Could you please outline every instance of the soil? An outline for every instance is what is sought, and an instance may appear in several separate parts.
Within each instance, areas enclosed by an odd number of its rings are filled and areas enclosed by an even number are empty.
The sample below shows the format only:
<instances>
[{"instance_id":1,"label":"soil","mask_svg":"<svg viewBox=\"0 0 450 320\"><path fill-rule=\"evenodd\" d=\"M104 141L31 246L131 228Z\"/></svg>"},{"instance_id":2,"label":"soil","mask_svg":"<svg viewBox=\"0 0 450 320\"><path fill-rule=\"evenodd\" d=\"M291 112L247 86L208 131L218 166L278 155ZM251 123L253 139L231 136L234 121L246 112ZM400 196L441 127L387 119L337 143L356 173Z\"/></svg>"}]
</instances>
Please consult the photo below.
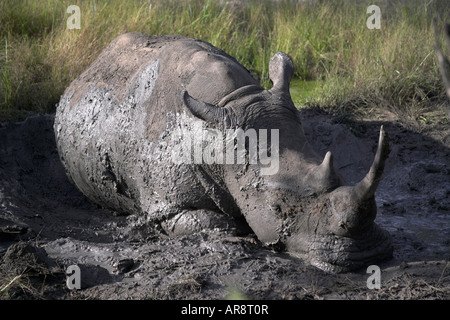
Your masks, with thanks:
<instances>
[{"instance_id":1,"label":"soil","mask_svg":"<svg viewBox=\"0 0 450 320\"><path fill-rule=\"evenodd\" d=\"M378 208L377 223L390 232L394 245L394 259L378 264L381 270L381 288L369 289L367 283L369 276L366 269L344 274L328 274L287 253L276 252L262 246L253 234L239 236L223 231L212 230L175 238L159 238L143 230L138 230L128 227L135 217L119 215L92 204L70 183L62 167L56 150L53 129L54 115L44 115L31 117L20 123L0 123L0 298L7 299L222 299L226 298L271 299L450 299L450 131L448 123L427 127L420 132L409 129L393 119L356 121L344 121L325 113L306 108L301 114L306 135L316 151L323 156L329 149L333 152L335 164L350 185L364 177L372 161L378 139L379 126L383 124L390 137L392 151L386 165L385 174L376 194ZM73 264L80 267L82 289L70 290L66 283L66 269Z\"/></svg>"}]
</instances>

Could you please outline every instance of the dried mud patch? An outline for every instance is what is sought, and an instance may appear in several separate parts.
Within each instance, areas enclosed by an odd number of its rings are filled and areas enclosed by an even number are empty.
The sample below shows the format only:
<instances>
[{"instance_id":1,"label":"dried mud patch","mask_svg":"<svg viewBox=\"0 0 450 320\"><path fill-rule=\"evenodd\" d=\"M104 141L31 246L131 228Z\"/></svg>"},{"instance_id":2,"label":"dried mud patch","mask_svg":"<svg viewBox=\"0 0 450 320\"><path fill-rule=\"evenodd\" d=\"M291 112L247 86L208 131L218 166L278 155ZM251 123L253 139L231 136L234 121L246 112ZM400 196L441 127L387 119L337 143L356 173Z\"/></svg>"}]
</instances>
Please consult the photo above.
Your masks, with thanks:
<instances>
[{"instance_id":1,"label":"dried mud patch","mask_svg":"<svg viewBox=\"0 0 450 320\"><path fill-rule=\"evenodd\" d=\"M379 126L383 124L390 137L392 151L386 166L386 172L377 192L378 215L376 222L392 234L395 250L393 259L381 264L381 289L367 289L367 270L343 274L327 274L286 253L275 252L263 247L253 235L239 236L223 231L209 231L181 237L162 239L129 227L130 217L124 217L100 208L87 201L69 182L59 161L53 134L53 115L47 115L29 118L22 123L3 123L0 128L0 298L9 299L220 299L238 297L253 299L450 299L450 285L449 245L450 233L449 214L450 202L449 129L437 128L420 133L409 130L394 122L367 121L358 123L343 123L329 115L305 109L301 114L306 135L319 154L324 155L329 149L333 152L336 165L350 184L362 178L370 165L377 143ZM80 265L83 289L70 291L66 285L66 269L73 264Z\"/></svg>"}]
</instances>

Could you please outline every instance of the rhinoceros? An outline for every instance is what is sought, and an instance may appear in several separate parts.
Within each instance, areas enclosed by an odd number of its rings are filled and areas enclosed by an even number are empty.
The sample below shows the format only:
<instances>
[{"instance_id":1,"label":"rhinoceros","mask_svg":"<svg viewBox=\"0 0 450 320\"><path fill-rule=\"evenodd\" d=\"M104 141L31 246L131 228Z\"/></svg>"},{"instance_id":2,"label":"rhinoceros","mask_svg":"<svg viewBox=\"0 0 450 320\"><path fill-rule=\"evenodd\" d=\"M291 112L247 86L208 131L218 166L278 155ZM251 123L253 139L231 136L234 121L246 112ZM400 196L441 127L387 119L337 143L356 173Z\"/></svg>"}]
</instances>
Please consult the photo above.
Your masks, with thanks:
<instances>
[{"instance_id":1,"label":"rhinoceros","mask_svg":"<svg viewBox=\"0 0 450 320\"><path fill-rule=\"evenodd\" d=\"M254 233L267 248L286 251L327 272L344 272L357 269L392 256L391 236L374 222L377 210L374 196L389 152L388 136L382 126L374 160L366 176L354 186L347 186L333 164L333 156L329 151L322 160L308 142L302 127L299 114L291 99L289 87L294 70L293 62L286 53L276 52L269 61L269 76L273 85L270 90L264 89L247 69L223 51L204 41L176 36L152 36L136 33L127 33L116 38L82 74L71 83L62 96L57 108L54 127L60 158L70 179L83 194L93 202L115 211L140 217L145 225L166 236L172 237L214 228ZM227 133L238 129L245 133L253 131L259 139L265 135L271 146L258 145L257 150L268 155L256 160L250 157L250 134L244 137L245 161L206 161L206 157L194 159L185 157L185 161L174 161L174 151L194 141L182 140L185 134L195 139L205 135L201 132L212 132L225 150L237 137ZM237 160L238 151L226 159ZM201 123L204 130L192 133ZM212 154L221 152L218 147Z\"/></svg>"}]
</instances>

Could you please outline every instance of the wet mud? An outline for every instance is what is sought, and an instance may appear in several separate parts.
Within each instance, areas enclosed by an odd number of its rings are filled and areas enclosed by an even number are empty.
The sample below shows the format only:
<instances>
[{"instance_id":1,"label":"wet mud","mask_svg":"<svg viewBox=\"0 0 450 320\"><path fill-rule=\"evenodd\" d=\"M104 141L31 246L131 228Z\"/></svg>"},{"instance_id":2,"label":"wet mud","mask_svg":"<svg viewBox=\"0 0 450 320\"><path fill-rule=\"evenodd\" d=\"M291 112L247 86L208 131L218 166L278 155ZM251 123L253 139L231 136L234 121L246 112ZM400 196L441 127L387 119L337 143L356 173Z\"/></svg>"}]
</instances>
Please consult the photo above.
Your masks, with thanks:
<instances>
[{"instance_id":1,"label":"wet mud","mask_svg":"<svg viewBox=\"0 0 450 320\"><path fill-rule=\"evenodd\" d=\"M371 163L378 139L379 126L383 124L390 137L392 151L386 165L384 177L376 193L378 211L376 222L392 235L394 247L394 259L378 264L381 270L381 289L368 289L366 268L351 273L329 274L306 264L297 257L262 246L253 234L238 235L228 230L210 230L173 238L162 238L148 231L135 216L124 216L101 208L91 203L69 182L57 154L53 130L54 115L44 115L30 118L20 123L0 123L0 299L225 299L237 296L252 299L450 299L450 138L448 126L436 127L418 133L392 121L342 121L327 114L311 110L302 110L301 115L306 136L317 152L323 156L330 149L333 153L336 166L350 185L363 177ZM66 270L72 264L80 267L82 289L70 290L66 283Z\"/></svg>"}]
</instances>

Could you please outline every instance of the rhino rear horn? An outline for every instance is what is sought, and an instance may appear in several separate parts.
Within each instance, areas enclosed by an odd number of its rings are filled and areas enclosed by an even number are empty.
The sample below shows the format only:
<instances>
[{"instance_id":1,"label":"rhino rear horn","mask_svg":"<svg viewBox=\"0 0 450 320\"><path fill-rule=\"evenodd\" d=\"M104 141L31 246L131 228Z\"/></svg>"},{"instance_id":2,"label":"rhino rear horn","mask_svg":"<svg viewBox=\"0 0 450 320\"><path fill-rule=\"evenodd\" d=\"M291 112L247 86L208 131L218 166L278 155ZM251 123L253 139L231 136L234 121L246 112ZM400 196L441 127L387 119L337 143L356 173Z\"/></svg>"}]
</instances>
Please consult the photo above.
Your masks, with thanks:
<instances>
[{"instance_id":1,"label":"rhino rear horn","mask_svg":"<svg viewBox=\"0 0 450 320\"><path fill-rule=\"evenodd\" d=\"M364 178L353 188L355 192L360 201L363 201L373 197L379 183L384 170L384 165L387 158L390 152L390 150L387 133L384 130L382 125L380 129L379 141L377 151L373 162L368 172Z\"/></svg>"},{"instance_id":2,"label":"rhino rear horn","mask_svg":"<svg viewBox=\"0 0 450 320\"><path fill-rule=\"evenodd\" d=\"M334 170L333 160L333 156L331 152L329 151L328 151L325 156L323 160L323 161L318 168L318 178L320 182L321 187L326 187L324 188L329 189L335 187L338 183L336 174Z\"/></svg>"},{"instance_id":3,"label":"rhino rear horn","mask_svg":"<svg viewBox=\"0 0 450 320\"><path fill-rule=\"evenodd\" d=\"M203 120L209 123L214 123L219 124L224 122L228 122L228 114L227 109L219 107L213 105L196 99L189 95L188 91L184 91L183 95L183 99L184 103L194 116Z\"/></svg>"},{"instance_id":4,"label":"rhino rear horn","mask_svg":"<svg viewBox=\"0 0 450 320\"><path fill-rule=\"evenodd\" d=\"M319 171L320 171L322 175L326 177L330 176L333 169L333 157L331 152L329 151L328 151L325 156L323 162L321 163Z\"/></svg>"}]
</instances>

